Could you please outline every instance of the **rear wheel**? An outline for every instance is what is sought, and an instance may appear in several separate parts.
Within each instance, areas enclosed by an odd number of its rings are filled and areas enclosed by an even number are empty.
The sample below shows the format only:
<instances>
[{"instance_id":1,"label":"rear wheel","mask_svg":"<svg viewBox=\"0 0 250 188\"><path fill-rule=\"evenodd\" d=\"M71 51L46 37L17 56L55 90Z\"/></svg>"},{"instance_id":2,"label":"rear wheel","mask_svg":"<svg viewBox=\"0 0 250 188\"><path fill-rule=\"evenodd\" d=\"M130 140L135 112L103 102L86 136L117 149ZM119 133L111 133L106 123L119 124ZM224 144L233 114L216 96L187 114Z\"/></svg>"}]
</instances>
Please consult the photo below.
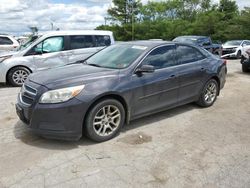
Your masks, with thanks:
<instances>
[{"instance_id":1,"label":"rear wheel","mask_svg":"<svg viewBox=\"0 0 250 188\"><path fill-rule=\"evenodd\" d=\"M23 67L16 67L12 69L11 69L8 74L7 77L9 83L13 86L22 86L22 85L25 81L31 72L27 68Z\"/></svg>"},{"instance_id":2,"label":"rear wheel","mask_svg":"<svg viewBox=\"0 0 250 188\"><path fill-rule=\"evenodd\" d=\"M87 137L88 137L92 140L97 142L101 142L106 141L116 136L119 132L124 123L125 117L125 111L123 106L119 101L112 99L106 99L97 103L90 111L87 116L85 124L85 129Z\"/></svg>"},{"instance_id":3,"label":"rear wheel","mask_svg":"<svg viewBox=\"0 0 250 188\"><path fill-rule=\"evenodd\" d=\"M247 66L243 64L242 65L242 72L249 72L248 66Z\"/></svg>"},{"instance_id":4,"label":"rear wheel","mask_svg":"<svg viewBox=\"0 0 250 188\"><path fill-rule=\"evenodd\" d=\"M207 107L212 106L214 102L215 102L217 98L218 90L219 89L217 81L213 79L212 79L208 81L205 85L200 95L200 97L198 101L197 102L198 105L203 107Z\"/></svg>"}]
</instances>

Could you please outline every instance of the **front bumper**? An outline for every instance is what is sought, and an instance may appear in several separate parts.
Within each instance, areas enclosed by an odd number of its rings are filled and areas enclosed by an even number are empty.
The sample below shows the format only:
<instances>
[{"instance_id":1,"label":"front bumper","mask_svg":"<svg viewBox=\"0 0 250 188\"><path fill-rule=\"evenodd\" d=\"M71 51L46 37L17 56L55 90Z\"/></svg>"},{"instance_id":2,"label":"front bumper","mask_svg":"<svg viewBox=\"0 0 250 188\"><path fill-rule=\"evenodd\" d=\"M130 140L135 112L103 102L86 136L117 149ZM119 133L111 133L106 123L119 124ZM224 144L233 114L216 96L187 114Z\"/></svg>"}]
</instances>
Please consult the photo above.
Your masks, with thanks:
<instances>
[{"instance_id":1,"label":"front bumper","mask_svg":"<svg viewBox=\"0 0 250 188\"><path fill-rule=\"evenodd\" d=\"M79 140L82 135L82 130L84 119L87 110L86 105L81 101L75 98L63 103L55 104L40 104L38 103L34 105L29 107L22 104L18 96L18 101L16 107L17 114L21 120L25 123L30 130L37 134L47 138L66 140Z\"/></svg>"},{"instance_id":2,"label":"front bumper","mask_svg":"<svg viewBox=\"0 0 250 188\"><path fill-rule=\"evenodd\" d=\"M231 57L237 57L237 51L235 50L227 49L223 49L222 52L222 57L221 55L222 58Z\"/></svg>"}]
</instances>

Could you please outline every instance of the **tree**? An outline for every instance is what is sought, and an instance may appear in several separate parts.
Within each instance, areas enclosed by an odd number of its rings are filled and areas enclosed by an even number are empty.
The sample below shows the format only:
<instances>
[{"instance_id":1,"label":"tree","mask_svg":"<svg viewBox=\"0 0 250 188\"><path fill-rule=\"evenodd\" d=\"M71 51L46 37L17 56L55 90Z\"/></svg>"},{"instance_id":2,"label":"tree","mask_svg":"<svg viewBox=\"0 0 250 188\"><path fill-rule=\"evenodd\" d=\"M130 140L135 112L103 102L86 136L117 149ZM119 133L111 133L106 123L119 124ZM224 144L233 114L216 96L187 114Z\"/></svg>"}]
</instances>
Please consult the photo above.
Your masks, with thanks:
<instances>
[{"instance_id":1,"label":"tree","mask_svg":"<svg viewBox=\"0 0 250 188\"><path fill-rule=\"evenodd\" d=\"M139 7L142 6L140 0L113 0L114 7L108 9L108 14L111 20L115 21L121 24L122 25L132 23L133 16L131 15L137 16L139 13Z\"/></svg>"},{"instance_id":2,"label":"tree","mask_svg":"<svg viewBox=\"0 0 250 188\"><path fill-rule=\"evenodd\" d=\"M219 6L218 10L224 14L224 20L228 20L233 18L237 15L238 15L239 12L238 7L235 0L220 0Z\"/></svg>"},{"instance_id":3,"label":"tree","mask_svg":"<svg viewBox=\"0 0 250 188\"><path fill-rule=\"evenodd\" d=\"M29 28L34 36L36 33L37 35L38 29L36 26L30 26Z\"/></svg>"}]
</instances>

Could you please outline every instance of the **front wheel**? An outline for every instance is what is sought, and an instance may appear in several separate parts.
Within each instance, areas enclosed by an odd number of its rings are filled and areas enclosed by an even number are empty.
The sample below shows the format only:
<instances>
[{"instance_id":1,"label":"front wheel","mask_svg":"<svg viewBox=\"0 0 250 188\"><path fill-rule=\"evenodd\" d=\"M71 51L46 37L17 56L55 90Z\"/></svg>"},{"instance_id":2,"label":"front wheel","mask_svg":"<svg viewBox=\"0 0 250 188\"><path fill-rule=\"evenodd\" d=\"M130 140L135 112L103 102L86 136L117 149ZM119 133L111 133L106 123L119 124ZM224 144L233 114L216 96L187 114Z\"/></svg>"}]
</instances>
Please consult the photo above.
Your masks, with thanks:
<instances>
[{"instance_id":1,"label":"front wheel","mask_svg":"<svg viewBox=\"0 0 250 188\"><path fill-rule=\"evenodd\" d=\"M11 69L8 74L7 77L9 83L13 86L19 87L22 86L22 85L25 81L31 72L26 68L24 67L16 67L12 69Z\"/></svg>"},{"instance_id":2,"label":"front wheel","mask_svg":"<svg viewBox=\"0 0 250 188\"><path fill-rule=\"evenodd\" d=\"M215 101L216 101L219 88L218 85L217 81L213 79L212 79L208 81L205 85L200 95L200 97L198 101L197 102L198 105L203 107L207 107L212 106Z\"/></svg>"},{"instance_id":3,"label":"front wheel","mask_svg":"<svg viewBox=\"0 0 250 188\"><path fill-rule=\"evenodd\" d=\"M242 65L242 72L249 72L248 66L247 66L243 64Z\"/></svg>"},{"instance_id":4,"label":"front wheel","mask_svg":"<svg viewBox=\"0 0 250 188\"><path fill-rule=\"evenodd\" d=\"M124 123L125 119L125 111L123 106L119 101L112 99L106 99L97 103L89 112L86 119L85 124L85 129L87 137L88 137L92 140L97 142L101 142L106 141L116 136L119 132Z\"/></svg>"},{"instance_id":5,"label":"front wheel","mask_svg":"<svg viewBox=\"0 0 250 188\"><path fill-rule=\"evenodd\" d=\"M241 59L242 54L240 50L237 52L236 58L238 59Z\"/></svg>"}]
</instances>

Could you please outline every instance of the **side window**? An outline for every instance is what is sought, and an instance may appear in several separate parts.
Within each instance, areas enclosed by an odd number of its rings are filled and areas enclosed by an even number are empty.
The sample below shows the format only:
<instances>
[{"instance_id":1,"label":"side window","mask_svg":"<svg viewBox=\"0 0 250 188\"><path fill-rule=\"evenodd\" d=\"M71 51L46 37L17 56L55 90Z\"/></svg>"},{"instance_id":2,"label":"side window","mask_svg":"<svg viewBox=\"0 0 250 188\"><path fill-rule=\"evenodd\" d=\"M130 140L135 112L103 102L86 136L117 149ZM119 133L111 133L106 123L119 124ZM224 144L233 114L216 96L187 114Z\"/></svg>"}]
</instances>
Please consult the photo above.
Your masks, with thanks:
<instances>
[{"instance_id":1,"label":"side window","mask_svg":"<svg viewBox=\"0 0 250 188\"><path fill-rule=\"evenodd\" d=\"M47 53L63 51L64 47L64 37L51 37L46 39L42 42L37 45L36 46L34 50L37 53Z\"/></svg>"},{"instance_id":2,"label":"side window","mask_svg":"<svg viewBox=\"0 0 250 188\"><path fill-rule=\"evenodd\" d=\"M204 38L203 41L202 45L205 46L210 46L211 44L211 42L209 38Z\"/></svg>"},{"instance_id":3,"label":"side window","mask_svg":"<svg viewBox=\"0 0 250 188\"><path fill-rule=\"evenodd\" d=\"M111 40L109 35L95 35L95 39L96 47L109 46L111 45Z\"/></svg>"},{"instance_id":4,"label":"side window","mask_svg":"<svg viewBox=\"0 0 250 188\"><path fill-rule=\"evenodd\" d=\"M175 56L175 46L173 45L169 46L167 46L159 47L151 52L150 53L143 61L143 64L150 65L154 66L156 68L154 69L159 69L176 65Z\"/></svg>"},{"instance_id":5,"label":"side window","mask_svg":"<svg viewBox=\"0 0 250 188\"><path fill-rule=\"evenodd\" d=\"M11 45L14 43L7 37L0 37L0 45Z\"/></svg>"},{"instance_id":6,"label":"side window","mask_svg":"<svg viewBox=\"0 0 250 188\"><path fill-rule=\"evenodd\" d=\"M177 53L177 59L179 64L183 64L190 63L204 59L205 59L205 56L199 51L195 48L193 47L181 45L179 46L177 46L176 55Z\"/></svg>"},{"instance_id":7,"label":"side window","mask_svg":"<svg viewBox=\"0 0 250 188\"><path fill-rule=\"evenodd\" d=\"M241 45L244 46L249 46L250 45L250 41L246 41Z\"/></svg>"},{"instance_id":8,"label":"side window","mask_svg":"<svg viewBox=\"0 0 250 188\"><path fill-rule=\"evenodd\" d=\"M86 48L90 48L95 46L94 43L92 35L78 35L74 36L70 36L70 43L71 49L77 49Z\"/></svg>"}]
</instances>

